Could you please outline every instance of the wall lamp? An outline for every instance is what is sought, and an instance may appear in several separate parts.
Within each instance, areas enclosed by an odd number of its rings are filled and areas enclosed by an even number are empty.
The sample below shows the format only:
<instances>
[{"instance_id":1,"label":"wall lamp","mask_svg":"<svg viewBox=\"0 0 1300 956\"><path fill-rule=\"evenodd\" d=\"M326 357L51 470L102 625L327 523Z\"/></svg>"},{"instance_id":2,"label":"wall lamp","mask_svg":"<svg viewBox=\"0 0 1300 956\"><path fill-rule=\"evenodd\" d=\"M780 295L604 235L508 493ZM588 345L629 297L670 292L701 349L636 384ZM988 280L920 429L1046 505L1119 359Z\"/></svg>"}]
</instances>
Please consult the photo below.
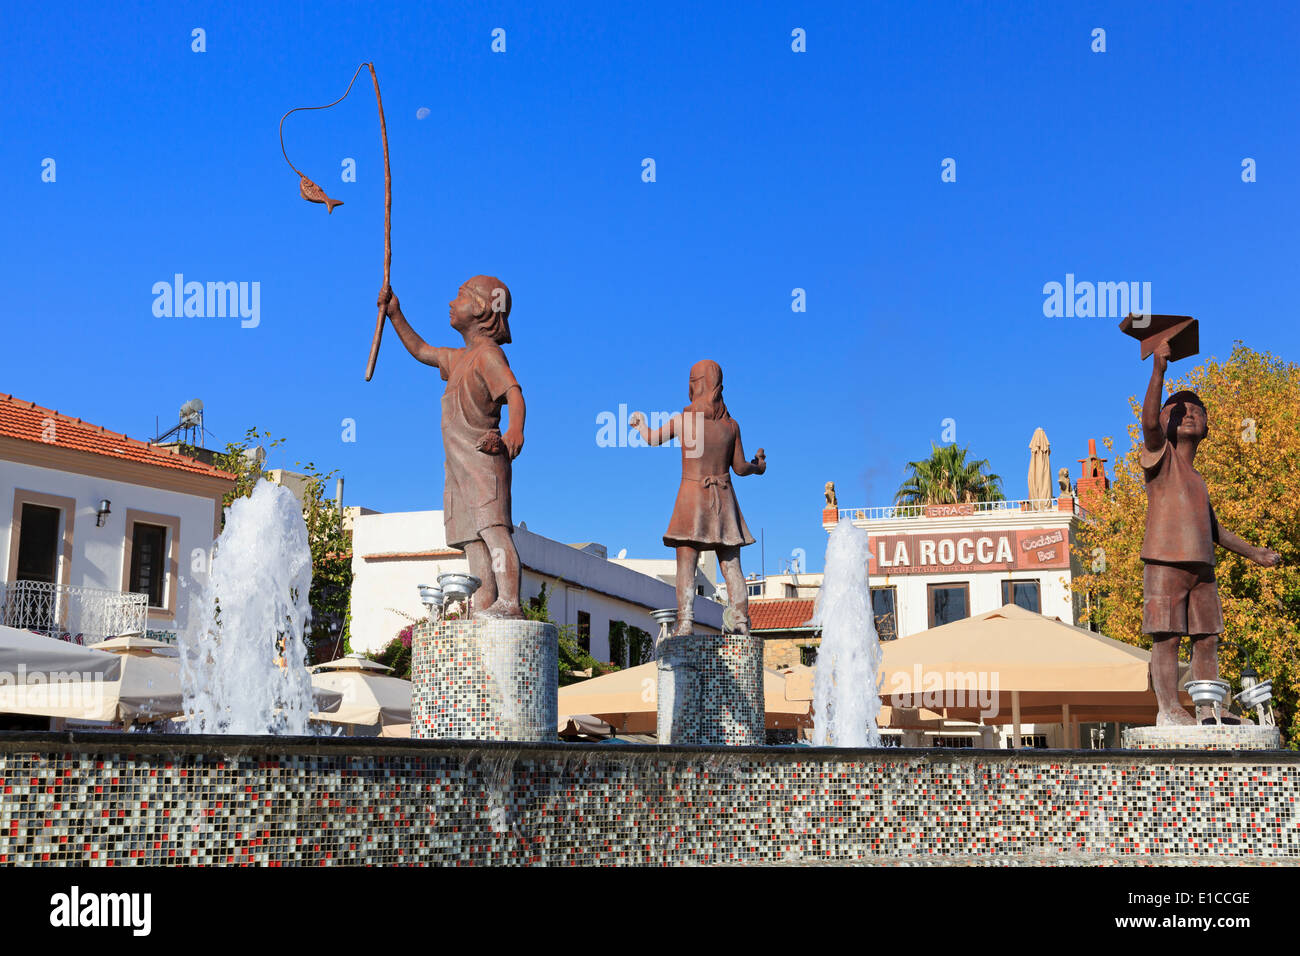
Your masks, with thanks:
<instances>
[{"instance_id":1,"label":"wall lamp","mask_svg":"<svg viewBox=\"0 0 1300 956\"><path fill-rule=\"evenodd\" d=\"M110 501L107 499L101 499L96 514L97 519L96 526L102 527L106 519L111 513L110 506Z\"/></svg>"}]
</instances>

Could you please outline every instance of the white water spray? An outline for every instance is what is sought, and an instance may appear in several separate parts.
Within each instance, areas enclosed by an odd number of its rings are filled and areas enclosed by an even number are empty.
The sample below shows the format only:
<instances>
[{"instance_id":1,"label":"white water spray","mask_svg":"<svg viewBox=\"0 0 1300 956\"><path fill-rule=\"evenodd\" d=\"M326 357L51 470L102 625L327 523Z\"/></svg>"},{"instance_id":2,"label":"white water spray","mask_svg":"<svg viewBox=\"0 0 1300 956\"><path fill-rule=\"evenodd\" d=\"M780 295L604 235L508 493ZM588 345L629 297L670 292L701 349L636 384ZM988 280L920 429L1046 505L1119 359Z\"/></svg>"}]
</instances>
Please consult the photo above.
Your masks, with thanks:
<instances>
[{"instance_id":1,"label":"white water spray","mask_svg":"<svg viewBox=\"0 0 1300 956\"><path fill-rule=\"evenodd\" d=\"M230 507L192 618L198 622L180 637L181 675L187 730L193 733L254 734L307 734L313 691L306 667L305 628L310 615L311 554L301 505L288 488L261 480L250 497L237 499Z\"/></svg>"},{"instance_id":2,"label":"white water spray","mask_svg":"<svg viewBox=\"0 0 1300 956\"><path fill-rule=\"evenodd\" d=\"M869 545L867 532L841 520L829 536L823 582L816 603L812 624L821 628L822 640L817 654L814 690L814 744L818 746L865 747L882 746L876 720L882 707L879 694L881 650L875 629L867 572Z\"/></svg>"}]
</instances>

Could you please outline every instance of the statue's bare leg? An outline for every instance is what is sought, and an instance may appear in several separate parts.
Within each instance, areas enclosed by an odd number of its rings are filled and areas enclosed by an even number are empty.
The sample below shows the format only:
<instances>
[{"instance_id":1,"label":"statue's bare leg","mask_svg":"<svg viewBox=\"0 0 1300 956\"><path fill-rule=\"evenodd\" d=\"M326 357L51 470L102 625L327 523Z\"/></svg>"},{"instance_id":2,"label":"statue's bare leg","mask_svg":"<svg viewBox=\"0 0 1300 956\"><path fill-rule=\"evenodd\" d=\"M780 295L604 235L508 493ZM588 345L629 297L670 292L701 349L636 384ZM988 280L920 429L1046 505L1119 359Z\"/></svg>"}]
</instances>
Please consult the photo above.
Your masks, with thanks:
<instances>
[{"instance_id":1,"label":"statue's bare leg","mask_svg":"<svg viewBox=\"0 0 1300 956\"><path fill-rule=\"evenodd\" d=\"M1197 720L1178 703L1177 689L1179 634L1154 634L1150 666L1150 673L1158 704L1157 726L1186 725L1197 725Z\"/></svg>"},{"instance_id":2,"label":"statue's bare leg","mask_svg":"<svg viewBox=\"0 0 1300 956\"><path fill-rule=\"evenodd\" d=\"M717 548L716 552L724 579L726 583L731 620L730 626L723 629L730 633L749 634L748 592L741 568L740 559L740 547L734 546Z\"/></svg>"},{"instance_id":3,"label":"statue's bare leg","mask_svg":"<svg viewBox=\"0 0 1300 956\"><path fill-rule=\"evenodd\" d=\"M479 612L497 600L497 586L492 570L490 556L486 545L481 539L465 544L465 552L469 567L469 573L480 580L481 584L473 597L474 605Z\"/></svg>"},{"instance_id":4,"label":"statue's bare leg","mask_svg":"<svg viewBox=\"0 0 1300 956\"><path fill-rule=\"evenodd\" d=\"M476 546L486 564L482 575L477 571L471 571L484 582L479 594L483 595L477 617L519 619L523 616L519 600L521 571L519 557L510 532L505 526L494 526L481 530L481 541L474 542L467 548ZM476 566L471 558L471 570Z\"/></svg>"},{"instance_id":5,"label":"statue's bare leg","mask_svg":"<svg viewBox=\"0 0 1300 956\"><path fill-rule=\"evenodd\" d=\"M676 573L675 586L678 606L676 623L671 633L675 636L692 634L694 627L693 613L695 596L695 576L699 553L698 549L687 546L677 546L676 551Z\"/></svg>"},{"instance_id":6,"label":"statue's bare leg","mask_svg":"<svg viewBox=\"0 0 1300 956\"><path fill-rule=\"evenodd\" d=\"M1213 634L1190 635L1191 649L1191 678L1198 680L1211 680L1219 678L1217 650L1217 635ZM1197 705L1196 712L1198 722L1206 718L1214 719L1214 709L1212 704Z\"/></svg>"}]
</instances>

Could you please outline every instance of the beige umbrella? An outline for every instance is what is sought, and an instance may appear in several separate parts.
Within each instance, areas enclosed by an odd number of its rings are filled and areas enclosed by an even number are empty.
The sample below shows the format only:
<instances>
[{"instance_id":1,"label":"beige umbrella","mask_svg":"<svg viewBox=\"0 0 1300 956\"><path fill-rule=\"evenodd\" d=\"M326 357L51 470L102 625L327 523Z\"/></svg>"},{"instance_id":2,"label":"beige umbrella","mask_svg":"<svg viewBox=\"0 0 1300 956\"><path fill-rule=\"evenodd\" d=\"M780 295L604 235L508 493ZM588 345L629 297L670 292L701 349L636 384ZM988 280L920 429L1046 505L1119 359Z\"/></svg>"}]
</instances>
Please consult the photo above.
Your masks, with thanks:
<instances>
[{"instance_id":1,"label":"beige umbrella","mask_svg":"<svg viewBox=\"0 0 1300 956\"><path fill-rule=\"evenodd\" d=\"M942 710L947 717L991 724L1046 722L1070 724L1078 720L1099 721L1154 722L1157 706L1149 679L1150 652L1010 604L1002 608L883 644L881 694L891 703L915 703Z\"/></svg>"},{"instance_id":2,"label":"beige umbrella","mask_svg":"<svg viewBox=\"0 0 1300 956\"><path fill-rule=\"evenodd\" d=\"M1030 444L1031 455L1028 473L1028 497L1037 503L1036 508L1047 507L1040 502L1053 498L1052 490L1050 460L1050 445L1044 430L1040 427L1034 431Z\"/></svg>"},{"instance_id":3,"label":"beige umbrella","mask_svg":"<svg viewBox=\"0 0 1300 956\"><path fill-rule=\"evenodd\" d=\"M570 716L592 716L611 725L620 733L655 733L657 720L657 664L651 662L559 688L558 714L561 728ZM792 728L811 725L811 701L807 699L791 699L787 697L786 680L780 673L764 669L765 725L767 729Z\"/></svg>"},{"instance_id":4,"label":"beige umbrella","mask_svg":"<svg viewBox=\"0 0 1300 956\"><path fill-rule=\"evenodd\" d=\"M399 738L407 738L411 737L412 724L408 723L384 725L379 734L380 737Z\"/></svg>"},{"instance_id":5,"label":"beige umbrella","mask_svg":"<svg viewBox=\"0 0 1300 956\"><path fill-rule=\"evenodd\" d=\"M21 713L87 721L122 723L148 722L180 714L183 709L179 672L179 659L172 657L138 655L91 651L115 662L118 667L117 679L97 679L92 675L79 680L34 686L8 685L0 686L0 712Z\"/></svg>"},{"instance_id":6,"label":"beige umbrella","mask_svg":"<svg viewBox=\"0 0 1300 956\"><path fill-rule=\"evenodd\" d=\"M411 682L384 675L391 668L354 653L342 659L311 667L313 689L340 693L342 698L335 711L327 713L315 713L312 718L328 722L368 726L398 724L409 724L411 720Z\"/></svg>"},{"instance_id":7,"label":"beige umbrella","mask_svg":"<svg viewBox=\"0 0 1300 956\"><path fill-rule=\"evenodd\" d=\"M179 657L179 648L175 645L145 637L138 632L128 632L89 646L95 650L129 654L135 656L146 656L156 655L170 657Z\"/></svg>"},{"instance_id":8,"label":"beige umbrella","mask_svg":"<svg viewBox=\"0 0 1300 956\"><path fill-rule=\"evenodd\" d=\"M908 708L883 705L876 719L878 729L938 729L947 723L943 714L920 707ZM778 672L785 678L785 696L791 700L813 700L816 668L796 663ZM813 714L809 711L810 721Z\"/></svg>"},{"instance_id":9,"label":"beige umbrella","mask_svg":"<svg viewBox=\"0 0 1300 956\"><path fill-rule=\"evenodd\" d=\"M93 645L94 651L105 651L121 658L123 677L116 691L119 703L117 716L94 719L140 722L170 716L179 722L184 722L183 690L180 680L180 649L175 645L143 637L137 632L129 632ZM342 702L342 693L333 690L313 687L313 707L318 711L333 711Z\"/></svg>"},{"instance_id":10,"label":"beige umbrella","mask_svg":"<svg viewBox=\"0 0 1300 956\"><path fill-rule=\"evenodd\" d=\"M48 637L26 630L0 625L0 684L8 686L19 684L45 685L66 675L68 680L89 679L95 674L106 680L116 679L120 671L120 663L117 659L69 642Z\"/></svg>"}]
</instances>

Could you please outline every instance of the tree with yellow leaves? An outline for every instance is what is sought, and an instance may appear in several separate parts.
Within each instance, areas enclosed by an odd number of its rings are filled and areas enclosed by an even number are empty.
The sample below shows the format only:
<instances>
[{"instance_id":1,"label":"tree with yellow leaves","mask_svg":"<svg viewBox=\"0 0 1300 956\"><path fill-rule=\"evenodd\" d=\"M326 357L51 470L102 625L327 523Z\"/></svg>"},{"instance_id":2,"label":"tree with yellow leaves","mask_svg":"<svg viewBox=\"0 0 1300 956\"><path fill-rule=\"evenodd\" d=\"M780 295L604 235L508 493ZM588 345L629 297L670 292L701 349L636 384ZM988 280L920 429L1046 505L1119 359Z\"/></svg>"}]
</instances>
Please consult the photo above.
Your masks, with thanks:
<instances>
[{"instance_id":1,"label":"tree with yellow leaves","mask_svg":"<svg viewBox=\"0 0 1300 956\"><path fill-rule=\"evenodd\" d=\"M1165 388L1170 394L1185 389L1197 392L1208 413L1209 433L1198 449L1195 466L1204 479L1216 514L1222 525L1282 557L1278 567L1264 568L1219 547L1216 572L1225 625L1219 648L1220 676L1239 690L1241 670L1249 663L1263 678L1273 678L1275 715L1289 747L1300 750L1300 367L1238 344L1226 361L1211 360ZM1070 587L1086 596L1087 615L1106 635L1149 650L1152 638L1142 633L1143 565L1140 557L1145 529L1146 499L1139 453L1143 443L1138 399L1133 398L1128 452L1117 459L1111 492L1091 502L1090 520L1081 525L1075 543L1085 573L1074 578Z\"/></svg>"}]
</instances>

